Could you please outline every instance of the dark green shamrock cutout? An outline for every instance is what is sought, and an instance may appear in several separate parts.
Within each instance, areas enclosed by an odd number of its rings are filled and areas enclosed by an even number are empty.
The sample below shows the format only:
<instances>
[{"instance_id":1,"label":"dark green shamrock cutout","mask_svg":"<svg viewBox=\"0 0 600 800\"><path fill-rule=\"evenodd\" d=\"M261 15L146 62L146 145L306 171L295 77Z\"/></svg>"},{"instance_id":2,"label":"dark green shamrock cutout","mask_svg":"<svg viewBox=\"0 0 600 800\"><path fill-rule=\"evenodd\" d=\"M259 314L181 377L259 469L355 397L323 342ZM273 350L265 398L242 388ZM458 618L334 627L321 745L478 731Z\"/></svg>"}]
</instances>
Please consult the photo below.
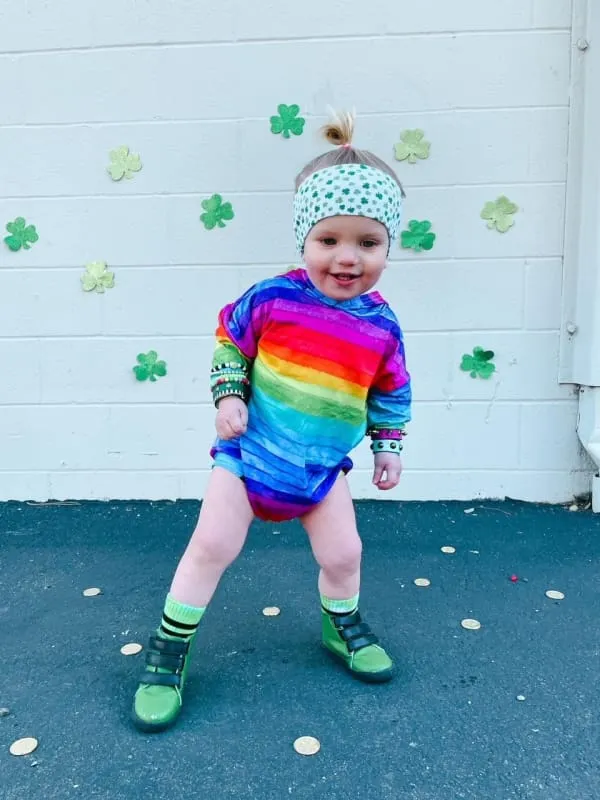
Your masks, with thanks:
<instances>
[{"instance_id":1,"label":"dark green shamrock cutout","mask_svg":"<svg viewBox=\"0 0 600 800\"><path fill-rule=\"evenodd\" d=\"M436 234L430 231L432 223L427 220L422 221L410 220L408 224L408 230L402 231L401 236L401 246L404 248L411 248L417 252L424 250L431 250L436 238Z\"/></svg>"},{"instance_id":2,"label":"dark green shamrock cutout","mask_svg":"<svg viewBox=\"0 0 600 800\"><path fill-rule=\"evenodd\" d=\"M167 373L166 362L158 360L158 353L152 350L145 354L141 353L137 355L137 359L138 365L134 366L133 370L138 381L144 381L149 379L151 382L155 382L157 377L164 377Z\"/></svg>"},{"instance_id":3,"label":"dark green shamrock cutout","mask_svg":"<svg viewBox=\"0 0 600 800\"><path fill-rule=\"evenodd\" d=\"M271 132L275 134L282 134L284 138L290 138L290 133L298 136L302 134L305 123L305 119L297 116L300 110L299 106L295 104L288 106L284 104L280 104L277 109L280 115L270 117L271 128Z\"/></svg>"},{"instance_id":4,"label":"dark green shamrock cutout","mask_svg":"<svg viewBox=\"0 0 600 800\"><path fill-rule=\"evenodd\" d=\"M496 367L491 361L494 356L494 351L487 351L480 347L474 347L472 355L464 354L460 366L461 370L470 372L472 378L480 377L484 379L489 379L495 371Z\"/></svg>"},{"instance_id":5,"label":"dark green shamrock cutout","mask_svg":"<svg viewBox=\"0 0 600 800\"><path fill-rule=\"evenodd\" d=\"M199 217L207 230L211 230L217 226L223 228L225 224L224 220L227 221L234 219L234 214L231 203L227 202L223 203L221 195L215 193L211 198L202 201L202 206L206 211Z\"/></svg>"},{"instance_id":6,"label":"dark green shamrock cutout","mask_svg":"<svg viewBox=\"0 0 600 800\"><path fill-rule=\"evenodd\" d=\"M14 221L6 224L6 229L10 235L3 238L9 249L16 252L22 248L26 250L30 249L31 244L37 242L39 238L36 229L34 225L27 225L25 219L21 217L17 217Z\"/></svg>"}]
</instances>

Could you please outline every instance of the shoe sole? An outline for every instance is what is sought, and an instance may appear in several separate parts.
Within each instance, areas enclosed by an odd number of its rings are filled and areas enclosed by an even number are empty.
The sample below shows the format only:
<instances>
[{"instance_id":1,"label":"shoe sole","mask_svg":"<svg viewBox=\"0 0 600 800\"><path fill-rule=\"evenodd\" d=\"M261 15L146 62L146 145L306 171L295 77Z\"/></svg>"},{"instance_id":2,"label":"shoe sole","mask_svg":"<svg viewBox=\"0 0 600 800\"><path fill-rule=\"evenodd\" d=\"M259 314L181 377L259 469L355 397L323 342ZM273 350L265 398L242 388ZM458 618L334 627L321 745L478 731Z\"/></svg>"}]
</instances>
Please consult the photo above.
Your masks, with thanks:
<instances>
[{"instance_id":1,"label":"shoe sole","mask_svg":"<svg viewBox=\"0 0 600 800\"><path fill-rule=\"evenodd\" d=\"M354 678L366 683L384 683L390 681L394 676L394 669L392 668L375 673L361 672L352 669L345 660L345 659L330 649L322 643L322 647L329 656L335 661L342 664L345 668Z\"/></svg>"},{"instance_id":2,"label":"shoe sole","mask_svg":"<svg viewBox=\"0 0 600 800\"><path fill-rule=\"evenodd\" d=\"M136 728L141 731L147 733L157 733L166 730L174 725L180 715L178 714L172 719L166 722L160 723L149 723L139 717L136 713L134 707L131 712L131 719Z\"/></svg>"}]
</instances>

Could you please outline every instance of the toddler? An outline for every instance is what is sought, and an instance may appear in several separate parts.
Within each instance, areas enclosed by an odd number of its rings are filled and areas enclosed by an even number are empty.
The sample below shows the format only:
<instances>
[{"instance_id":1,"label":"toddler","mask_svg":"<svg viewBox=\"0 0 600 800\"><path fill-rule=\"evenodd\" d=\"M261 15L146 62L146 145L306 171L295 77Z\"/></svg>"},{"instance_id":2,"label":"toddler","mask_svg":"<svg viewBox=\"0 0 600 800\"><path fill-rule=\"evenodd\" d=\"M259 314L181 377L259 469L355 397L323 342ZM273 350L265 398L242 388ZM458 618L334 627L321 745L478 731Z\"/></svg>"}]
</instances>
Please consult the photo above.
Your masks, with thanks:
<instances>
[{"instance_id":1,"label":"toddler","mask_svg":"<svg viewBox=\"0 0 600 800\"><path fill-rule=\"evenodd\" d=\"M405 363L402 333L394 313L374 287L385 268L390 247L398 235L404 191L393 170L375 155L352 147L354 117L343 113L323 129L327 140L338 146L311 161L297 176L294 204L294 224L297 246L306 266L258 283L220 312L210 381L215 404L217 438L211 451L214 463L194 533L177 568L164 607L161 624L146 649L146 666L134 699L133 720L142 731L160 731L173 724L179 715L193 637L224 571L241 552L252 518L276 521L300 518L320 569L318 583L322 612L322 642L332 656L361 681L382 682L392 678L393 662L358 612L361 544L346 475L353 466L348 454L368 434L374 456L373 484L385 491L397 485L402 470L400 456L405 425L410 419L411 387Z\"/></svg>"}]
</instances>

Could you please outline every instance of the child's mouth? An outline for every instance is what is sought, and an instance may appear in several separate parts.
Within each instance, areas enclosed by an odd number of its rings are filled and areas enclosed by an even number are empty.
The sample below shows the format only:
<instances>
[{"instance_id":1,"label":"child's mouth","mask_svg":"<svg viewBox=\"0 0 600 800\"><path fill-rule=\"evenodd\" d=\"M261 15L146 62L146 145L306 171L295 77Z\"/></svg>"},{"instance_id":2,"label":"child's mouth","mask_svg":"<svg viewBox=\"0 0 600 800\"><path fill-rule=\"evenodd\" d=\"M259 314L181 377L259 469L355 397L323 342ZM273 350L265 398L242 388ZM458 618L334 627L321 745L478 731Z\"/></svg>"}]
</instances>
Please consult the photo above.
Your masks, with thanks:
<instances>
[{"instance_id":1,"label":"child's mouth","mask_svg":"<svg viewBox=\"0 0 600 800\"><path fill-rule=\"evenodd\" d=\"M357 280L358 276L350 274L341 273L339 274L332 274L332 276L336 282L340 285L345 285L345 286L349 285L356 280Z\"/></svg>"}]
</instances>

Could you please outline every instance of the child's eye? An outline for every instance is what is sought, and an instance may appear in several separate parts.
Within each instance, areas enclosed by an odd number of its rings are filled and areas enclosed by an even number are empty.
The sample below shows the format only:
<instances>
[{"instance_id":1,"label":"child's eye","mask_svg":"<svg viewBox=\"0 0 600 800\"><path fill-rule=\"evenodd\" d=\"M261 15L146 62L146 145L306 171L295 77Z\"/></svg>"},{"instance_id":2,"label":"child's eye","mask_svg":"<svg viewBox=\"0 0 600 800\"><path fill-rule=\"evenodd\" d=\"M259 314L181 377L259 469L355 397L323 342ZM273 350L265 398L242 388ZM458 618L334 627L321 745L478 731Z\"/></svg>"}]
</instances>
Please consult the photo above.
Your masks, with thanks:
<instances>
[{"instance_id":1,"label":"child's eye","mask_svg":"<svg viewBox=\"0 0 600 800\"><path fill-rule=\"evenodd\" d=\"M374 240L370 240L366 239L368 240L363 240L361 243L362 246L366 248L372 248L377 246L378 244L379 243Z\"/></svg>"},{"instance_id":2,"label":"child's eye","mask_svg":"<svg viewBox=\"0 0 600 800\"><path fill-rule=\"evenodd\" d=\"M324 245L331 246L336 244L336 239L332 237L325 237L321 240Z\"/></svg>"}]
</instances>

